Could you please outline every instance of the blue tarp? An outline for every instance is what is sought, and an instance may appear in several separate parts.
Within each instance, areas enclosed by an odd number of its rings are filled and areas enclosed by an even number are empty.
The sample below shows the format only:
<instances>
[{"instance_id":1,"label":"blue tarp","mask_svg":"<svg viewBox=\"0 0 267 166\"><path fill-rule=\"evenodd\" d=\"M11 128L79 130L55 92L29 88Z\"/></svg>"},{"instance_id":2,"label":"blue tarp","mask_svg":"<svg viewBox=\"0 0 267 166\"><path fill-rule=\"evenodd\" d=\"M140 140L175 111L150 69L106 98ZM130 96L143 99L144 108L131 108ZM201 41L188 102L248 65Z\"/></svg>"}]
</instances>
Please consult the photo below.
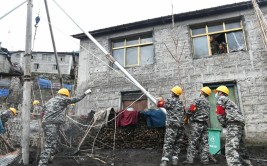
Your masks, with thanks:
<instances>
[{"instance_id":1,"label":"blue tarp","mask_svg":"<svg viewBox=\"0 0 267 166\"><path fill-rule=\"evenodd\" d=\"M145 115L147 119L146 118L147 125L149 128L154 127L165 127L166 116L164 112L160 110L149 109L148 111L141 111L140 113Z\"/></svg>"},{"instance_id":2,"label":"blue tarp","mask_svg":"<svg viewBox=\"0 0 267 166\"><path fill-rule=\"evenodd\" d=\"M9 94L9 89L0 89L0 96L2 96L7 97Z\"/></svg>"},{"instance_id":3,"label":"blue tarp","mask_svg":"<svg viewBox=\"0 0 267 166\"><path fill-rule=\"evenodd\" d=\"M49 88L50 90L51 86L51 81L46 79L38 78L38 80L37 80L40 87L40 88L44 89L48 89Z\"/></svg>"},{"instance_id":4,"label":"blue tarp","mask_svg":"<svg viewBox=\"0 0 267 166\"><path fill-rule=\"evenodd\" d=\"M70 84L64 84L64 88L69 89L67 90L72 90L72 86L74 85Z\"/></svg>"}]
</instances>

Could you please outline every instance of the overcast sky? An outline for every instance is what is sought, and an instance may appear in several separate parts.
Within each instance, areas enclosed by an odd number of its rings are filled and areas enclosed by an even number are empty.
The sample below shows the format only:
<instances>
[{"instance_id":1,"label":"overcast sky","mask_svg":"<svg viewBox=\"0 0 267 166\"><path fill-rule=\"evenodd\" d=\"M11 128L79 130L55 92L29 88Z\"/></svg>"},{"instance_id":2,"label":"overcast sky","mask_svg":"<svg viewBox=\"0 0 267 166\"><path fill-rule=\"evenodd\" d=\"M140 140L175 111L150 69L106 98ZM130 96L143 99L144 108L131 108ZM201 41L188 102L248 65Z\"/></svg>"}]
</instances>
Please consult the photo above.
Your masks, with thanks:
<instances>
[{"instance_id":1,"label":"overcast sky","mask_svg":"<svg viewBox=\"0 0 267 166\"><path fill-rule=\"evenodd\" d=\"M171 3L173 5L173 10L174 14L197 10L207 8L240 2L247 1L249 0L187 0L183 1L179 0L56 0L57 3L66 11L81 28L87 31L95 30L142 20L164 16L171 15L172 11ZM2 42L2 47L5 47L11 51L25 50L26 21L27 7L27 3L26 3L5 17L0 20L0 42ZM69 35L77 34L82 32L61 10L55 3L54 0L47 0L51 21L53 25L53 32L56 44L57 51L62 52L75 51L79 50L79 40L73 38ZM34 37L35 30L34 26L35 22L35 17L39 14L41 19L38 25L35 41L33 41L34 45L33 51L53 51L53 50L45 8L43 0L33 0L33 27L32 32ZM0 0L0 18L23 2L26 0Z\"/></svg>"}]
</instances>

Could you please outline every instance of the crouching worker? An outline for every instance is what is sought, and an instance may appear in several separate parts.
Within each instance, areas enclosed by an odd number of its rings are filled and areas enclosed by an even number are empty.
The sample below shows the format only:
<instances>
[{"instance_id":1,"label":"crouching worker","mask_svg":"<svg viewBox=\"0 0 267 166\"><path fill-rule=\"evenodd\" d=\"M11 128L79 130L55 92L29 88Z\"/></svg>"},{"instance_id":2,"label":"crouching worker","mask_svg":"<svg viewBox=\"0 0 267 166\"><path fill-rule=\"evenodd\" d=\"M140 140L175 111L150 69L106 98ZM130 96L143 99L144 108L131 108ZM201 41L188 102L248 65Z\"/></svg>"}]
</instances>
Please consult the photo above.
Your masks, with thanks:
<instances>
[{"instance_id":1,"label":"crouching worker","mask_svg":"<svg viewBox=\"0 0 267 166\"><path fill-rule=\"evenodd\" d=\"M3 133L5 133L6 129L5 128L5 123L12 119L14 119L14 118L16 115L17 110L16 109L11 107L12 108L10 108L2 113L1 115L0 122L0 134Z\"/></svg>"},{"instance_id":2,"label":"crouching worker","mask_svg":"<svg viewBox=\"0 0 267 166\"><path fill-rule=\"evenodd\" d=\"M186 112L186 113L190 120L190 132L187 151L187 160L182 163L187 164L193 164L194 162L194 158L196 157L197 153L197 147L199 147L200 153L200 162L205 165L209 163L209 159L208 157L209 153L208 134L208 125L210 106L209 102L207 98L211 93L211 89L208 87L203 87L200 92L200 96L194 100L190 107Z\"/></svg>"},{"instance_id":3,"label":"crouching worker","mask_svg":"<svg viewBox=\"0 0 267 166\"><path fill-rule=\"evenodd\" d=\"M86 90L81 96L70 98L70 94L68 90L68 89L63 88L58 91L57 96L56 96L48 101L48 102L44 104L43 109L44 115L42 125L44 131L45 139L45 145L44 149L41 153L40 157L39 166L45 166L49 163L47 162L52 160L56 151L56 148L57 144L60 125L65 124L66 109L68 105L74 103L78 102L84 98L87 95L91 93L90 89Z\"/></svg>"},{"instance_id":4,"label":"crouching worker","mask_svg":"<svg viewBox=\"0 0 267 166\"><path fill-rule=\"evenodd\" d=\"M215 96L217 100L216 107L216 111L217 117L219 121L222 126L223 127L227 129L225 147L225 153L228 166L250 166L252 165L249 159L249 155L248 154L245 146L244 133L244 128L245 124L244 117L242 113L236 104L233 101L232 102L228 96L229 95L229 91L227 87L225 86L219 86L215 91Z\"/></svg>"},{"instance_id":5,"label":"crouching worker","mask_svg":"<svg viewBox=\"0 0 267 166\"><path fill-rule=\"evenodd\" d=\"M161 98L158 102L158 107L163 107L165 108L167 112L166 119L166 129L163 148L163 155L162 157L160 166L167 166L170 159L172 160L172 164L175 166L179 165L178 164L178 156L180 152L180 146L183 140L184 128L184 110L183 103L180 99L179 97L182 93L182 89L178 86L176 86L171 89L171 97L169 98L165 101Z\"/></svg>"}]
</instances>

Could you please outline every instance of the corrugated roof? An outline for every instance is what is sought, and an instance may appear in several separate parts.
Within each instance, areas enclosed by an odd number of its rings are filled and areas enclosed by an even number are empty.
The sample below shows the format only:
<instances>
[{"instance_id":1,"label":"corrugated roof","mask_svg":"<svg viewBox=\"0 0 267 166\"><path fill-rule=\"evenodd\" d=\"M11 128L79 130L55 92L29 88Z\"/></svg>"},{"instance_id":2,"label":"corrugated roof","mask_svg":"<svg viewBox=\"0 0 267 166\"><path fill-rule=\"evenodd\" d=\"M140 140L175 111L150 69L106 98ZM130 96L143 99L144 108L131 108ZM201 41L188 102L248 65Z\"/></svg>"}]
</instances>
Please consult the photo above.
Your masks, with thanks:
<instances>
[{"instance_id":1,"label":"corrugated roof","mask_svg":"<svg viewBox=\"0 0 267 166\"><path fill-rule=\"evenodd\" d=\"M243 2L231 4L215 7L199 10L182 13L176 14L174 16L175 23L176 22L187 20L204 17L218 14L244 10L251 9L253 8L251 1L246 1L248 2ZM134 29L148 27L163 24L171 23L172 19L171 15L160 17L144 20L126 24L119 25L111 27L90 31L89 33L94 36L98 36L117 32L121 32L130 30ZM83 33L81 33L79 34L71 35L75 38L80 39L84 39L88 37ZM263 6L267 5L267 0L258 0L259 6Z\"/></svg>"}]
</instances>

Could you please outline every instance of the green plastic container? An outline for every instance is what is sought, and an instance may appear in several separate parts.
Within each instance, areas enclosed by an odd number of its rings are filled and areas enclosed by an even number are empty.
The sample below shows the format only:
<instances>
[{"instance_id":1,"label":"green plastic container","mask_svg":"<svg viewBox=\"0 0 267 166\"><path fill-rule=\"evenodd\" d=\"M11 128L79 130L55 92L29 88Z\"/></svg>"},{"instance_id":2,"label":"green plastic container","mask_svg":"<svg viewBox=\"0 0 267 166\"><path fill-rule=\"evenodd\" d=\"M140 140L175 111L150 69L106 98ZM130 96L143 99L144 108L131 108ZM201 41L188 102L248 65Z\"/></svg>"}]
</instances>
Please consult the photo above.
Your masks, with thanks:
<instances>
[{"instance_id":1,"label":"green plastic container","mask_svg":"<svg viewBox=\"0 0 267 166\"><path fill-rule=\"evenodd\" d=\"M209 149L209 153L212 154L216 154L214 153L221 154L219 153L221 152L217 153L221 148L221 141L220 139L221 129L211 128L208 129L209 134L208 137Z\"/></svg>"}]
</instances>

